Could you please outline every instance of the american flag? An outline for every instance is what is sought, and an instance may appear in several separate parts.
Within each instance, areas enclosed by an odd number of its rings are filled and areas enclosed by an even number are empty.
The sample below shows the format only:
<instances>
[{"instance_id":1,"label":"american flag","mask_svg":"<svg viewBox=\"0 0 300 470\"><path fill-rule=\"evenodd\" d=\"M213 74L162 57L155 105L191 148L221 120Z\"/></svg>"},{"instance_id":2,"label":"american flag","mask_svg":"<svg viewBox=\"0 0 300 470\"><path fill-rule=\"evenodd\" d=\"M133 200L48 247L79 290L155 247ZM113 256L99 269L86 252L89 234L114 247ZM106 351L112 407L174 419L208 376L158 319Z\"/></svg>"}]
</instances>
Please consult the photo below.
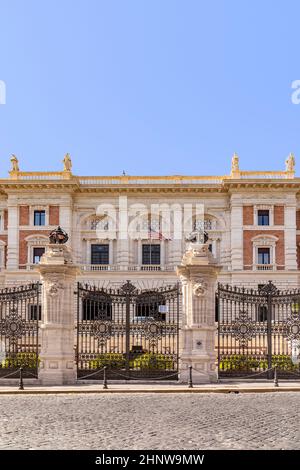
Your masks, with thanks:
<instances>
[{"instance_id":1,"label":"american flag","mask_svg":"<svg viewBox=\"0 0 300 470\"><path fill-rule=\"evenodd\" d=\"M161 232L162 231L158 231L151 227L151 224L148 228L148 237L149 239L158 240L169 240L170 238L164 236Z\"/></svg>"}]
</instances>

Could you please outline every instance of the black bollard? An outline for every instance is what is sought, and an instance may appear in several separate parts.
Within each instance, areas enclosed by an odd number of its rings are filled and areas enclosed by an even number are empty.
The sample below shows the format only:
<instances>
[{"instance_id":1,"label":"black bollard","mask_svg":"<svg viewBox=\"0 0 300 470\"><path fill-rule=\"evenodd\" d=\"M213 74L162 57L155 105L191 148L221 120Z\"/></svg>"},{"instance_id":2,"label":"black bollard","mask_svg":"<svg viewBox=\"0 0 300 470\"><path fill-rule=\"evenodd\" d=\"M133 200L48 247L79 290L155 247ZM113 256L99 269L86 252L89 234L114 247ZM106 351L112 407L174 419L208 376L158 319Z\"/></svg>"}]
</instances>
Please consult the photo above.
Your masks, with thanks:
<instances>
[{"instance_id":1,"label":"black bollard","mask_svg":"<svg viewBox=\"0 0 300 470\"><path fill-rule=\"evenodd\" d=\"M188 384L188 388L193 388L192 373L192 367L190 364L189 369L189 377Z\"/></svg>"},{"instance_id":2,"label":"black bollard","mask_svg":"<svg viewBox=\"0 0 300 470\"><path fill-rule=\"evenodd\" d=\"M24 390L23 377L23 369L24 368L20 367L20 373L19 386L19 390Z\"/></svg>"},{"instance_id":3,"label":"black bollard","mask_svg":"<svg viewBox=\"0 0 300 470\"><path fill-rule=\"evenodd\" d=\"M107 370L107 366L104 366L103 375L103 389L108 389L107 382L107 376L106 372Z\"/></svg>"},{"instance_id":4,"label":"black bollard","mask_svg":"<svg viewBox=\"0 0 300 470\"><path fill-rule=\"evenodd\" d=\"M279 386L278 377L277 369L277 365L275 365L274 368L274 387L278 387Z\"/></svg>"}]
</instances>

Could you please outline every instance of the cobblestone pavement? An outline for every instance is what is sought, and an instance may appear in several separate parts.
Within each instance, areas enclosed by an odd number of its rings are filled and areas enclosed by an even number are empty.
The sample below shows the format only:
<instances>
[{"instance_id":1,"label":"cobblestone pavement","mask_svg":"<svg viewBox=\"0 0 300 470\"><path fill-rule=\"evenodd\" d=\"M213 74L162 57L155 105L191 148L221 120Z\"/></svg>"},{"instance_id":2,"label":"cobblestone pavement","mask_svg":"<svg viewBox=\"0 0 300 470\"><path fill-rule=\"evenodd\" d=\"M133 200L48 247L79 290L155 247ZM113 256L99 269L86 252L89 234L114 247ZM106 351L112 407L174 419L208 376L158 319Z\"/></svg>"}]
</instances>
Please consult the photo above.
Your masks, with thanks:
<instances>
[{"instance_id":1,"label":"cobblestone pavement","mask_svg":"<svg viewBox=\"0 0 300 470\"><path fill-rule=\"evenodd\" d=\"M300 405L300 393L224 394L127 394L101 395L93 394L0 396L0 449L160 449L300 449L300 432L299 427Z\"/></svg>"}]
</instances>

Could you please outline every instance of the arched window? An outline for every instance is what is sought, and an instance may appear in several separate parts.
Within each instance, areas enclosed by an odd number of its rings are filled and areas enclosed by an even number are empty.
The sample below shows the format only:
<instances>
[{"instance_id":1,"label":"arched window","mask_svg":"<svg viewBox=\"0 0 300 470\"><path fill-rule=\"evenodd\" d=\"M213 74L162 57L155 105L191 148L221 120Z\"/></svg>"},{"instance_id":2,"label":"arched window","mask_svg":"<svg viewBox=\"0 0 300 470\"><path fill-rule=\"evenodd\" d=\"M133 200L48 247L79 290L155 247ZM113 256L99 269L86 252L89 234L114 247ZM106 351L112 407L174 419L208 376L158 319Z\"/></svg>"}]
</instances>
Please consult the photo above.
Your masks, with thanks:
<instances>
[{"instance_id":1,"label":"arched window","mask_svg":"<svg viewBox=\"0 0 300 470\"><path fill-rule=\"evenodd\" d=\"M216 219L208 216L204 216L204 218L200 218L194 217L193 222L193 230L203 230L207 231L214 230L217 228L217 223Z\"/></svg>"},{"instance_id":2,"label":"arched window","mask_svg":"<svg viewBox=\"0 0 300 470\"><path fill-rule=\"evenodd\" d=\"M104 232L106 232L109 230L110 226L109 219L107 215L103 215L105 216L94 216L90 218L89 223L89 228L92 230L100 230Z\"/></svg>"},{"instance_id":3,"label":"arched window","mask_svg":"<svg viewBox=\"0 0 300 470\"><path fill-rule=\"evenodd\" d=\"M165 238L162 232L162 219L160 215L154 214L145 214L135 215L134 219L130 222L130 231L131 237L144 240L161 240Z\"/></svg>"}]
</instances>

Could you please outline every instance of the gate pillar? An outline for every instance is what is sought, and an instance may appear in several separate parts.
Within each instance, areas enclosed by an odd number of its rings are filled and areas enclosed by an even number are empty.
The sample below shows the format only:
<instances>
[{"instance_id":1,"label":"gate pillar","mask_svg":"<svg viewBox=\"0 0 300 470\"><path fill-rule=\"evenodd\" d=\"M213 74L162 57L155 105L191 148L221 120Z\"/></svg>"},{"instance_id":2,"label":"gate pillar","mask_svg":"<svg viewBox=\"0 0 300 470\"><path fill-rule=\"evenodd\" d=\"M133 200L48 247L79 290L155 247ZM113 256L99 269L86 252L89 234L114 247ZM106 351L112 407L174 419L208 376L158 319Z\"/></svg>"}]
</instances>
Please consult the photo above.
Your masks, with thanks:
<instances>
[{"instance_id":1,"label":"gate pillar","mask_svg":"<svg viewBox=\"0 0 300 470\"><path fill-rule=\"evenodd\" d=\"M182 284L183 304L183 311L180 347L180 382L188 382L189 376L189 366L193 366L193 382L198 383L217 382L215 342L216 334L217 330L215 322L215 302L216 282L218 273L221 267L217 265L215 260L210 252L206 243L191 243L183 257L181 265L177 267L177 274L180 278Z\"/></svg>"},{"instance_id":2,"label":"gate pillar","mask_svg":"<svg viewBox=\"0 0 300 470\"><path fill-rule=\"evenodd\" d=\"M40 361L39 378L42 385L54 385L73 384L76 380L76 375L74 343L74 326L76 307L75 309L74 283L79 269L73 264L70 250L65 244L49 244L46 248L46 252L42 257L40 263L37 268L40 274L42 283L42 310L41 343Z\"/></svg>"}]
</instances>

